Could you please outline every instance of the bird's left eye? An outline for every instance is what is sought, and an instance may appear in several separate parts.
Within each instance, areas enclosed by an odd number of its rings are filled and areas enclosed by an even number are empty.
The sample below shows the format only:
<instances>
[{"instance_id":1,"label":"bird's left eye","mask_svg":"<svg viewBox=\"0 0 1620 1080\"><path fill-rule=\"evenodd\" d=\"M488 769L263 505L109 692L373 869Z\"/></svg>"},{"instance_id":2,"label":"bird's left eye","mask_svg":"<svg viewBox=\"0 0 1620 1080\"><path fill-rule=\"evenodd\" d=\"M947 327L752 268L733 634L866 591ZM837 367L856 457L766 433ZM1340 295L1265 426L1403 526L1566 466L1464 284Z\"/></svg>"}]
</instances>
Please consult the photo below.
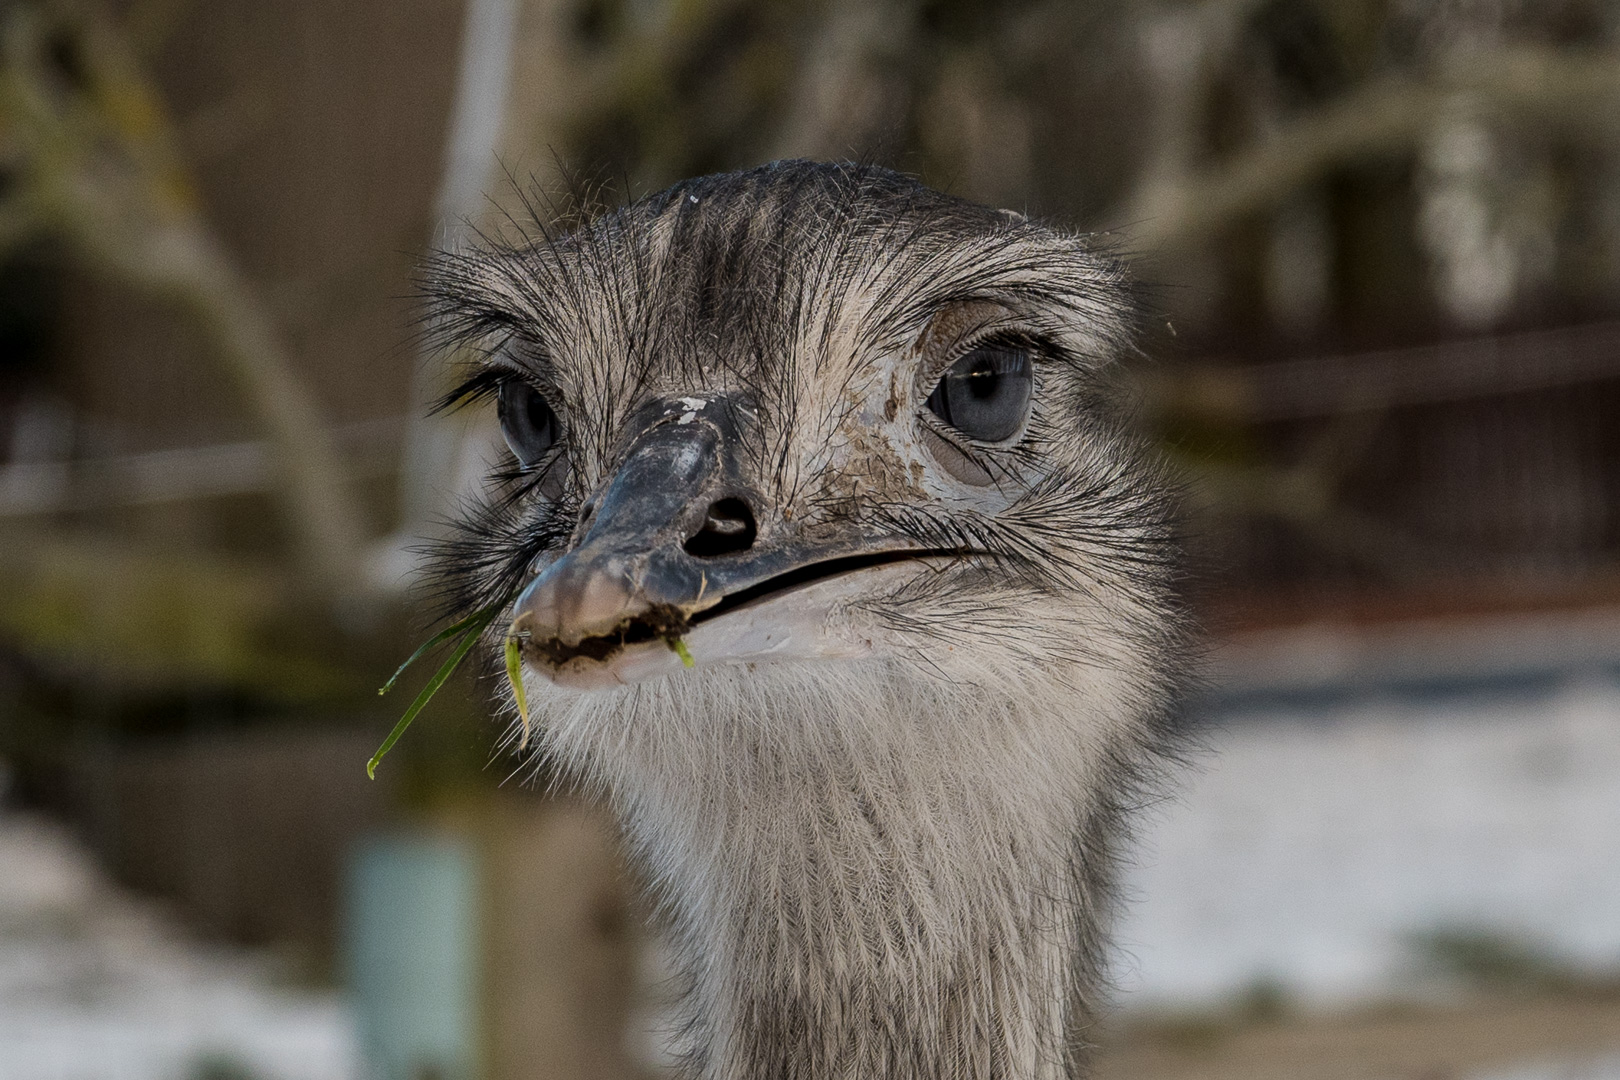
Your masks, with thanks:
<instances>
[{"instance_id":1,"label":"bird's left eye","mask_svg":"<svg viewBox=\"0 0 1620 1080\"><path fill-rule=\"evenodd\" d=\"M954 363L927 398L927 407L948 424L970 438L987 442L1000 442L1018 433L1028 412L1032 389L1032 366L1029 350L1015 345L986 344L974 348Z\"/></svg>"},{"instance_id":2,"label":"bird's left eye","mask_svg":"<svg viewBox=\"0 0 1620 1080\"><path fill-rule=\"evenodd\" d=\"M500 385L497 399L499 420L506 443L520 463L526 467L534 466L557 441L559 425L555 412L538 390L522 379L512 377Z\"/></svg>"}]
</instances>

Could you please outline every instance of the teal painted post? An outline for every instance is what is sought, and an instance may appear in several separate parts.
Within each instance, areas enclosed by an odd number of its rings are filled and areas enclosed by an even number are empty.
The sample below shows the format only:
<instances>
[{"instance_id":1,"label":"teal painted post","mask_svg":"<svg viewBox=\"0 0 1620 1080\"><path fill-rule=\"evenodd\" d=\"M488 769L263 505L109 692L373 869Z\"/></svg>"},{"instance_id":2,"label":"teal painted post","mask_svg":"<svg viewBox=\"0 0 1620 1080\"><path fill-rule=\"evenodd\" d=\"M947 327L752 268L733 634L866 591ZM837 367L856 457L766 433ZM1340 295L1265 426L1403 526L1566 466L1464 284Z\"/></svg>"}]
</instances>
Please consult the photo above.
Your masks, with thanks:
<instances>
[{"instance_id":1,"label":"teal painted post","mask_svg":"<svg viewBox=\"0 0 1620 1080\"><path fill-rule=\"evenodd\" d=\"M372 839L357 847L350 866L346 947L349 982L355 1004L360 1045L367 1076L376 1080L477 1080L477 1011L479 935L478 873L472 844L450 838L397 835Z\"/></svg>"}]
</instances>

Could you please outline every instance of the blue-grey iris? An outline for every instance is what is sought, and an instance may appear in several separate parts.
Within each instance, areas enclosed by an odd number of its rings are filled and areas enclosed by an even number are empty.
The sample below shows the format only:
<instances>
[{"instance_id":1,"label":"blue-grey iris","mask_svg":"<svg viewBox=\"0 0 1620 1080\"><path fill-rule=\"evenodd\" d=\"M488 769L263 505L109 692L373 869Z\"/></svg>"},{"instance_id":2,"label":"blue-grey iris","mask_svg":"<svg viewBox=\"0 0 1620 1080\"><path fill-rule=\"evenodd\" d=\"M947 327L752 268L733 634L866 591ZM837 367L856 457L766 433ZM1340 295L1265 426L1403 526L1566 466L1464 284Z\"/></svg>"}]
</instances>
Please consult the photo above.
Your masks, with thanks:
<instances>
[{"instance_id":1,"label":"blue-grey iris","mask_svg":"<svg viewBox=\"0 0 1620 1080\"><path fill-rule=\"evenodd\" d=\"M1028 350L1015 345L986 344L974 348L954 363L941 379L927 400L927 406L941 419L969 438L987 442L1002 442L1018 432L1028 412L1032 389L1032 365Z\"/></svg>"}]
</instances>

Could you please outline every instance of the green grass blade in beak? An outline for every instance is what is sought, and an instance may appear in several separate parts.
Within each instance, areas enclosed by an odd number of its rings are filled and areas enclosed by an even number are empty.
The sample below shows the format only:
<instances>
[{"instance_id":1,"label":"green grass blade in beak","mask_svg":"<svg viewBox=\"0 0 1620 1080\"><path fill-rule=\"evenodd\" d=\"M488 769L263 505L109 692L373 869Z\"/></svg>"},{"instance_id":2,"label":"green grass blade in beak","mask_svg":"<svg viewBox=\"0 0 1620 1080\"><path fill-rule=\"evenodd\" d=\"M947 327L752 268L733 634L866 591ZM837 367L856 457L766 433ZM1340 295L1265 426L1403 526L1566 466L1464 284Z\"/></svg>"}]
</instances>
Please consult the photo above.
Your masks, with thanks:
<instances>
[{"instance_id":1,"label":"green grass blade in beak","mask_svg":"<svg viewBox=\"0 0 1620 1080\"><path fill-rule=\"evenodd\" d=\"M523 731L522 740L519 747L520 751L527 748L531 731L530 719L521 674L521 640L516 634L509 634L505 641L505 659L506 673L521 720Z\"/></svg>"},{"instance_id":2,"label":"green grass blade in beak","mask_svg":"<svg viewBox=\"0 0 1620 1080\"><path fill-rule=\"evenodd\" d=\"M453 624L432 637L413 652L378 691L379 695L383 695L390 691L404 671L434 647L466 631L475 624L479 624L478 629L482 630L493 618L493 610L485 609L476 612Z\"/></svg>"},{"instance_id":3,"label":"green grass blade in beak","mask_svg":"<svg viewBox=\"0 0 1620 1080\"><path fill-rule=\"evenodd\" d=\"M428 703L476 644L483 631L490 623L503 605L495 605L455 625L464 635L451 655L440 667L409 707L366 766L368 777L374 780L376 766L403 734L423 707ZM447 635L441 634L437 640L443 640Z\"/></svg>"}]
</instances>

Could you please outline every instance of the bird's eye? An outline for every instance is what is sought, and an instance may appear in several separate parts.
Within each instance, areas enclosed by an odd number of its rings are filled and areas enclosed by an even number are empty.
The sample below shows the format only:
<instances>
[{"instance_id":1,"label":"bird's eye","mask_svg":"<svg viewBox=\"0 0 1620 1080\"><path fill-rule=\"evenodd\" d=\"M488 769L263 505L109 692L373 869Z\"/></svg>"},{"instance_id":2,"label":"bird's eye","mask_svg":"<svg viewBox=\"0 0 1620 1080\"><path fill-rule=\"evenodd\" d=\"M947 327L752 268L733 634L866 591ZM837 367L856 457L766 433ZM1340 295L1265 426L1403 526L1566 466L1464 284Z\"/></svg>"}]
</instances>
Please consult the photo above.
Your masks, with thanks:
<instances>
[{"instance_id":1,"label":"bird's eye","mask_svg":"<svg viewBox=\"0 0 1620 1080\"><path fill-rule=\"evenodd\" d=\"M498 413L503 435L510 450L524 467L535 466L556 441L559 433L559 424L555 413L542 395L530 383L518 378L511 378L501 384L498 394Z\"/></svg>"},{"instance_id":2,"label":"bird's eye","mask_svg":"<svg viewBox=\"0 0 1620 1080\"><path fill-rule=\"evenodd\" d=\"M970 438L987 442L1000 442L1018 433L1028 412L1032 389L1032 367L1029 350L1013 345L986 344L976 347L954 363L927 398L927 407L948 424Z\"/></svg>"}]
</instances>

